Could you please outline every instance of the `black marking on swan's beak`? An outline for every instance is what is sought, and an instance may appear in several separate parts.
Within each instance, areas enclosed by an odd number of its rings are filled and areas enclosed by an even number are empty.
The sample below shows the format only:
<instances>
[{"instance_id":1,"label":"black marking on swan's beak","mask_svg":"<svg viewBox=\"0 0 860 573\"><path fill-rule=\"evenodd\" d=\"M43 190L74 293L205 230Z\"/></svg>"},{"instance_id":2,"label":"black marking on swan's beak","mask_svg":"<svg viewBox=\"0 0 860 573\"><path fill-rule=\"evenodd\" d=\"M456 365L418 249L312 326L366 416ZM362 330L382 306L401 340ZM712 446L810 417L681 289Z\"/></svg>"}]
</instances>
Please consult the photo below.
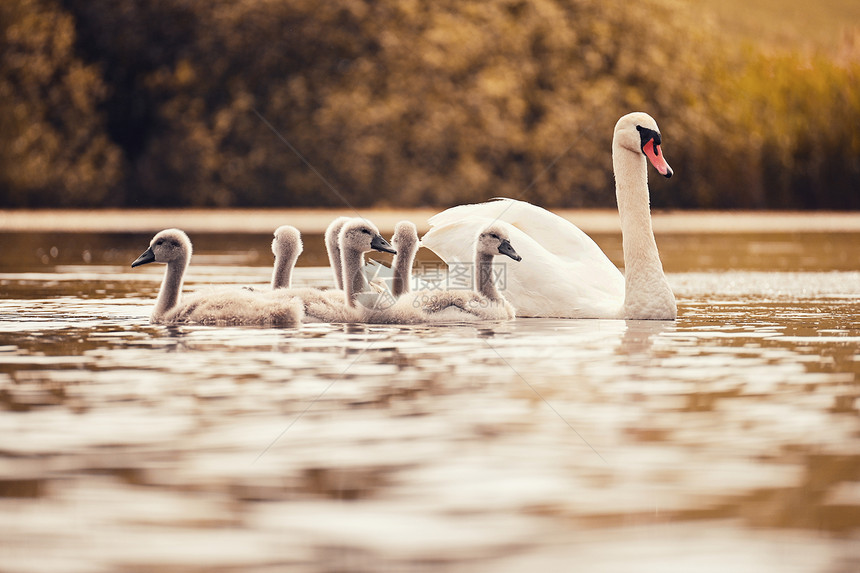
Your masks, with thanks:
<instances>
[{"instance_id":1,"label":"black marking on swan's beak","mask_svg":"<svg viewBox=\"0 0 860 573\"><path fill-rule=\"evenodd\" d=\"M510 242L506 239L502 239L498 249L500 254L503 254L511 258L516 261L521 261L522 257L518 255L512 246Z\"/></svg>"},{"instance_id":2,"label":"black marking on swan's beak","mask_svg":"<svg viewBox=\"0 0 860 573\"><path fill-rule=\"evenodd\" d=\"M131 265L132 268L146 264L150 263L155 262L155 255L151 247L150 247L135 260Z\"/></svg>"},{"instance_id":3,"label":"black marking on swan's beak","mask_svg":"<svg viewBox=\"0 0 860 573\"><path fill-rule=\"evenodd\" d=\"M371 248L377 251L383 252L387 252L393 254L397 254L397 252L382 236L377 234L373 238L371 242Z\"/></svg>"},{"instance_id":4,"label":"black marking on swan's beak","mask_svg":"<svg viewBox=\"0 0 860 573\"><path fill-rule=\"evenodd\" d=\"M666 161L661 149L661 135L656 131L636 125L636 127L640 134L641 150L651 162L660 174L667 178L672 178L673 171Z\"/></svg>"},{"instance_id":5,"label":"black marking on swan's beak","mask_svg":"<svg viewBox=\"0 0 860 573\"><path fill-rule=\"evenodd\" d=\"M654 130L637 125L636 128L640 134L640 147L644 148L647 143L652 140L654 141L654 145L658 146L662 144L661 137L660 133Z\"/></svg>"}]
</instances>

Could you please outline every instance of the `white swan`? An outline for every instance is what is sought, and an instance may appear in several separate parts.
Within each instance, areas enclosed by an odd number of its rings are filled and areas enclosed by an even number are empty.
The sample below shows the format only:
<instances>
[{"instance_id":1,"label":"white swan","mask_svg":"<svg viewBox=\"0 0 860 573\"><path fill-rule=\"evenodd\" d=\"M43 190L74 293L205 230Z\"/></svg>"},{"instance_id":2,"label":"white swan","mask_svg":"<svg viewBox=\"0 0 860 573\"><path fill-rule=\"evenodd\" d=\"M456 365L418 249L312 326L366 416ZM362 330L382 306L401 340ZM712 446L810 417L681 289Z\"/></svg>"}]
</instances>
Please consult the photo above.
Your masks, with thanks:
<instances>
[{"instance_id":1,"label":"white swan","mask_svg":"<svg viewBox=\"0 0 860 573\"><path fill-rule=\"evenodd\" d=\"M282 225L275 230L272 245L272 250L275 260L271 284L272 289L290 288L292 273L298 258L303 251L303 246L300 232L295 227L288 225Z\"/></svg>"},{"instance_id":2,"label":"white swan","mask_svg":"<svg viewBox=\"0 0 860 573\"><path fill-rule=\"evenodd\" d=\"M463 269L477 284L477 289L472 288L437 290L407 291L386 307L364 310L362 322L393 324L443 323L488 320L509 320L515 317L516 311L503 297L496 284L503 276L500 267L492 262L495 256L503 254L517 261L521 260L508 239L505 229L500 225L491 225L480 233L475 241L474 254L474 264L467 264Z\"/></svg>"},{"instance_id":3,"label":"white swan","mask_svg":"<svg viewBox=\"0 0 860 573\"><path fill-rule=\"evenodd\" d=\"M301 301L280 291L256 291L241 289L221 289L196 293L182 301L182 289L185 271L190 261L192 250L191 242L183 231L176 229L167 229L156 234L149 246L130 266L135 267L154 262L165 263L167 267L151 319L151 323L184 323L291 326L300 324L303 316Z\"/></svg>"},{"instance_id":4,"label":"white swan","mask_svg":"<svg viewBox=\"0 0 860 573\"><path fill-rule=\"evenodd\" d=\"M431 229L422 240L422 244L435 252L449 264L469 260L472 236L490 220L498 221L505 228L525 260L517 265L508 264L506 296L516 308L519 316L533 316L579 318L616 318L674 320L677 315L676 302L663 271L652 229L647 180L647 157L662 176L671 177L673 173L660 150L661 138L656 122L647 114L638 112L623 116L615 126L612 149L618 207L622 229L625 269L624 276L588 236L568 221L541 208L524 202L508 199L451 208L430 218Z\"/></svg>"}]
</instances>

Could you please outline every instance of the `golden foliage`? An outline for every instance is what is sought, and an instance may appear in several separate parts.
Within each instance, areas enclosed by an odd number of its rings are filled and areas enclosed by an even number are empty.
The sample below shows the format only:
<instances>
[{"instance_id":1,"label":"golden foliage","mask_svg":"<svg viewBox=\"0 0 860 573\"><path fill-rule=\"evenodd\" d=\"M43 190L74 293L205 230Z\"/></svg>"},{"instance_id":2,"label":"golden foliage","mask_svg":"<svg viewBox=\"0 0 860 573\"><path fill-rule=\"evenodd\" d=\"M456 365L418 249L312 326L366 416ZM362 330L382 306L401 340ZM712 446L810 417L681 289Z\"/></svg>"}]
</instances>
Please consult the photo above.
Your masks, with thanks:
<instances>
[{"instance_id":1,"label":"golden foliage","mask_svg":"<svg viewBox=\"0 0 860 573\"><path fill-rule=\"evenodd\" d=\"M254 205L341 205L340 199L256 117L256 109L353 205L442 206L509 195L549 206L606 206L614 204L610 153L611 130L618 117L634 109L650 112L662 127L665 151L678 176L669 183L652 178L653 203L659 207L860 208L860 102L855 34L833 56L727 46L719 32L672 0L457 0L422 1L194 0L65 0L65 11L48 0L11 0L12 25L3 25L5 47L0 66L0 102L5 120L0 143L10 165L0 176L0 200L9 205L31 204L34 190L54 189L46 204L100 204L112 197L127 205L249 206Z\"/></svg>"},{"instance_id":2,"label":"golden foliage","mask_svg":"<svg viewBox=\"0 0 860 573\"><path fill-rule=\"evenodd\" d=\"M0 5L0 135L0 200L3 204L18 206L84 206L110 203L108 192L121 178L121 152L108 138L97 110L106 93L96 65L87 65L74 55L75 30L72 18L51 4L37 0L10 0Z\"/></svg>"}]
</instances>

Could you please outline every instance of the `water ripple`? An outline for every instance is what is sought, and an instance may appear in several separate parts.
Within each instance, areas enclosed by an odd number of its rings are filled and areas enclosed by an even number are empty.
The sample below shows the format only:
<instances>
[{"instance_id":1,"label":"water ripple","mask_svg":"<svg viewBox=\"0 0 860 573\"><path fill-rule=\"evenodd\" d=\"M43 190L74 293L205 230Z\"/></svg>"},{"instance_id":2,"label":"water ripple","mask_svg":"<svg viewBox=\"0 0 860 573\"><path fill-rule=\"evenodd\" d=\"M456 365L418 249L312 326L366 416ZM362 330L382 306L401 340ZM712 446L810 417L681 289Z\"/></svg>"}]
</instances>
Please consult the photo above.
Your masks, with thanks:
<instances>
[{"instance_id":1,"label":"water ripple","mask_svg":"<svg viewBox=\"0 0 860 573\"><path fill-rule=\"evenodd\" d=\"M284 329L149 325L148 318L158 281L155 275L123 282L109 268L72 270L60 279L10 273L0 276L6 294L0 304L0 514L0 554L8 571L130 569L268 571L274 566L306 570L519 570L517 563L542 564L546 570L565 570L572 560L588 570L618 570L619 552L646 551L651 570L678 570L678 538L693 553L710 556L692 569L720 571L739 565L732 555L749 557L747 570L851 570L858 559L860 456L860 307L860 273L682 273L668 277L679 295L678 322L522 319L513 322L433 327L316 324ZM206 283L265 282L262 269L229 277L202 264L198 274ZM299 283L324 284L326 271L299 268Z\"/></svg>"}]
</instances>

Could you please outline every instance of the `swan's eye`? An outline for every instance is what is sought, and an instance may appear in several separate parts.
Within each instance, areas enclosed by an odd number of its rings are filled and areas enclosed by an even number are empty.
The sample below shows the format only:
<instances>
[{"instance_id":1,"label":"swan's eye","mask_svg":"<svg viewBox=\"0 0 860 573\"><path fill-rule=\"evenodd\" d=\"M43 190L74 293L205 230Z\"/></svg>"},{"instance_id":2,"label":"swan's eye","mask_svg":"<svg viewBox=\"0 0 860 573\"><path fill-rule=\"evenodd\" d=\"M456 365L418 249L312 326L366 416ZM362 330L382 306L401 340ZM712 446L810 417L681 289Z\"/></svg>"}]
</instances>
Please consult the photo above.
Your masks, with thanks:
<instances>
[{"instance_id":1,"label":"swan's eye","mask_svg":"<svg viewBox=\"0 0 860 573\"><path fill-rule=\"evenodd\" d=\"M640 133L640 147L644 148L644 147L649 141L653 140L655 146L661 145L661 136L657 131L637 125L636 128Z\"/></svg>"},{"instance_id":2,"label":"swan's eye","mask_svg":"<svg viewBox=\"0 0 860 573\"><path fill-rule=\"evenodd\" d=\"M160 239L154 244L158 245L162 245L164 242L164 240L162 239Z\"/></svg>"},{"instance_id":3,"label":"swan's eye","mask_svg":"<svg viewBox=\"0 0 860 573\"><path fill-rule=\"evenodd\" d=\"M490 234L490 237L496 240L501 240L499 236L498 235L493 233L494 234Z\"/></svg>"},{"instance_id":4,"label":"swan's eye","mask_svg":"<svg viewBox=\"0 0 860 573\"><path fill-rule=\"evenodd\" d=\"M362 229L362 233L370 235L371 234L372 234L369 230L365 228L366 229Z\"/></svg>"}]
</instances>

